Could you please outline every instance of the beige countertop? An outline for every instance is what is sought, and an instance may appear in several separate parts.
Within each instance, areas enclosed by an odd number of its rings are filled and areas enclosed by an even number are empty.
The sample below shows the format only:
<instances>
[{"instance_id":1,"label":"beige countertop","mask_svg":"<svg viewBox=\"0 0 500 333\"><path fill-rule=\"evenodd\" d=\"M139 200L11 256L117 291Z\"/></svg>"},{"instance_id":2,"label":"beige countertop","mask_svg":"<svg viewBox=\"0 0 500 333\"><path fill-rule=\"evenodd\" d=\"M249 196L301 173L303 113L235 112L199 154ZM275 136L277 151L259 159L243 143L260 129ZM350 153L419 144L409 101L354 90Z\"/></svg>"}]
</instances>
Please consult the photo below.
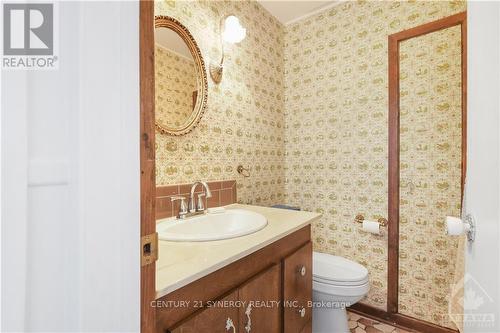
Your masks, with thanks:
<instances>
[{"instance_id":1,"label":"beige countertop","mask_svg":"<svg viewBox=\"0 0 500 333\"><path fill-rule=\"evenodd\" d=\"M267 218L268 224L265 228L252 234L236 238L224 240L203 242L176 242L159 240L159 258L156 264L156 289L158 298L189 284L258 250L298 230L319 218L322 214L307 212L238 204L227 205L225 209L244 209L260 213Z\"/></svg>"}]
</instances>

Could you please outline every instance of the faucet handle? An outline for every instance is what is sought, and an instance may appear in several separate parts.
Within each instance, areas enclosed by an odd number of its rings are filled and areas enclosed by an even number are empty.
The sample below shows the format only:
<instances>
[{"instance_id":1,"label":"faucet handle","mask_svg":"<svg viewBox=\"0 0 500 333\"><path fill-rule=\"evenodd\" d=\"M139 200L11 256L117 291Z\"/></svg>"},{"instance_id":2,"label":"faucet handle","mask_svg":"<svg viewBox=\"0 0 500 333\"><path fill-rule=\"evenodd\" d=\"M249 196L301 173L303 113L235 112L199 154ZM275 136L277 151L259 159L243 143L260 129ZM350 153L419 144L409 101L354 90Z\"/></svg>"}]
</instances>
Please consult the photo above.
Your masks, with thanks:
<instances>
[{"instance_id":1,"label":"faucet handle","mask_svg":"<svg viewBox=\"0 0 500 333\"><path fill-rule=\"evenodd\" d=\"M206 195L206 193L202 192L204 193L199 193L198 196L197 205L196 210L199 211L204 211L203 197L207 196Z\"/></svg>"},{"instance_id":2,"label":"faucet handle","mask_svg":"<svg viewBox=\"0 0 500 333\"><path fill-rule=\"evenodd\" d=\"M188 212L188 208L186 202L186 198L182 196L172 196L171 198L171 202L173 202L179 200L181 201L179 211L177 216L179 217L177 218L183 218Z\"/></svg>"}]
</instances>

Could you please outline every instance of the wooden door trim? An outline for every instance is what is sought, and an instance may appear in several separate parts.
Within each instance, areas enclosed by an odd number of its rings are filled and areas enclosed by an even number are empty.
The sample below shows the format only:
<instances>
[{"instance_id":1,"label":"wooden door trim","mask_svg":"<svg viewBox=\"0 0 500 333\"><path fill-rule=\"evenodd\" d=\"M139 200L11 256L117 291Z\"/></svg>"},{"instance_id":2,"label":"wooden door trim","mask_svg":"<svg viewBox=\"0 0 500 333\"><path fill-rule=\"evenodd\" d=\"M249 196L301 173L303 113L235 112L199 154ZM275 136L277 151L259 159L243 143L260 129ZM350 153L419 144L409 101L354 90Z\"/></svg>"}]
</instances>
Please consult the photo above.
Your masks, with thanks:
<instances>
[{"instance_id":1,"label":"wooden door trim","mask_svg":"<svg viewBox=\"0 0 500 333\"><path fill-rule=\"evenodd\" d=\"M140 64L140 139L141 197L140 202L141 208L140 233L141 237L155 232L155 152L154 77L154 2L150 0L141 0L139 4ZM156 311L150 304L156 298L155 275L155 262L141 267L140 285L141 333L151 333L156 332Z\"/></svg>"},{"instance_id":2,"label":"wooden door trim","mask_svg":"<svg viewBox=\"0 0 500 333\"><path fill-rule=\"evenodd\" d=\"M462 55L461 74L462 82L462 157L461 161L462 169L462 197L464 188L466 165L467 104L466 90L467 86L467 44L466 11L457 14L393 34L388 36L388 53L389 107L388 124L389 128L388 167L388 248L387 313L394 317L406 317L398 313L399 267L399 171L399 152L400 144L399 139L400 135L399 130L400 121L399 116L399 88L399 43L405 40L423 35L447 28L459 25L461 26L462 44L461 49Z\"/></svg>"},{"instance_id":3,"label":"wooden door trim","mask_svg":"<svg viewBox=\"0 0 500 333\"><path fill-rule=\"evenodd\" d=\"M388 164L388 260L387 305L387 311L390 313L398 313L398 298L399 280L398 276L399 266L399 175L399 148L400 144L399 125L399 43L393 36L389 36L389 48L388 52L389 60L389 107L388 124L389 128L388 143L388 155L389 159Z\"/></svg>"},{"instance_id":4,"label":"wooden door trim","mask_svg":"<svg viewBox=\"0 0 500 333\"><path fill-rule=\"evenodd\" d=\"M412 38L417 37L448 28L459 25L462 25L466 23L466 11L465 11L444 18L421 25L389 35L389 39L392 38L399 42Z\"/></svg>"}]
</instances>

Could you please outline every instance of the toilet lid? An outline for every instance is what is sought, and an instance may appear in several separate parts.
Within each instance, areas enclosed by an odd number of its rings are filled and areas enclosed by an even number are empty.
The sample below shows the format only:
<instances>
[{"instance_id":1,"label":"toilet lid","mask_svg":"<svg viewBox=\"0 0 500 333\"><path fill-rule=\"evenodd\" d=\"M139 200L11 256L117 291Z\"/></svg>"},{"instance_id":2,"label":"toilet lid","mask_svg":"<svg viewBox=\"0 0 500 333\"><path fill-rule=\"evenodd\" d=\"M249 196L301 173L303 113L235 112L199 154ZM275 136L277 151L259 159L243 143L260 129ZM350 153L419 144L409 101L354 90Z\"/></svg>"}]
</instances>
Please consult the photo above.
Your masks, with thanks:
<instances>
[{"instance_id":1,"label":"toilet lid","mask_svg":"<svg viewBox=\"0 0 500 333\"><path fill-rule=\"evenodd\" d=\"M325 253L313 252L313 279L317 281L334 283L338 282L344 284L360 284L365 283L368 279L368 270L363 266L355 262L342 257L330 255Z\"/></svg>"}]
</instances>

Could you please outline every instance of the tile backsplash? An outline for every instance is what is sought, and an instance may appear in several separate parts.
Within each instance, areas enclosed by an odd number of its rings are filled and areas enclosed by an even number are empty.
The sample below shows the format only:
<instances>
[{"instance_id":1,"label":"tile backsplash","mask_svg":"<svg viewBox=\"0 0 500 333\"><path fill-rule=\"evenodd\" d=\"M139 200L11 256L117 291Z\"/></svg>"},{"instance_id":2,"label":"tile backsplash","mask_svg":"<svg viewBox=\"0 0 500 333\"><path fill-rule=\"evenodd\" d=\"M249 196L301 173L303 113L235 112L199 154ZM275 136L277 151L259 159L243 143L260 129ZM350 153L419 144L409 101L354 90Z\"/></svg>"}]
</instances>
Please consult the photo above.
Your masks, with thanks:
<instances>
[{"instance_id":1,"label":"tile backsplash","mask_svg":"<svg viewBox=\"0 0 500 333\"><path fill-rule=\"evenodd\" d=\"M188 200L192 184L182 184L178 185L158 186L156 188L156 220L171 217L177 215L180 205L179 201L171 202L171 197L176 196L183 196ZM208 182L209 187L212 194L212 198L204 198L205 207L216 207L228 205L236 202L236 180L230 180L228 181L218 181ZM203 192L203 187L199 185L194 193L197 194Z\"/></svg>"}]
</instances>

